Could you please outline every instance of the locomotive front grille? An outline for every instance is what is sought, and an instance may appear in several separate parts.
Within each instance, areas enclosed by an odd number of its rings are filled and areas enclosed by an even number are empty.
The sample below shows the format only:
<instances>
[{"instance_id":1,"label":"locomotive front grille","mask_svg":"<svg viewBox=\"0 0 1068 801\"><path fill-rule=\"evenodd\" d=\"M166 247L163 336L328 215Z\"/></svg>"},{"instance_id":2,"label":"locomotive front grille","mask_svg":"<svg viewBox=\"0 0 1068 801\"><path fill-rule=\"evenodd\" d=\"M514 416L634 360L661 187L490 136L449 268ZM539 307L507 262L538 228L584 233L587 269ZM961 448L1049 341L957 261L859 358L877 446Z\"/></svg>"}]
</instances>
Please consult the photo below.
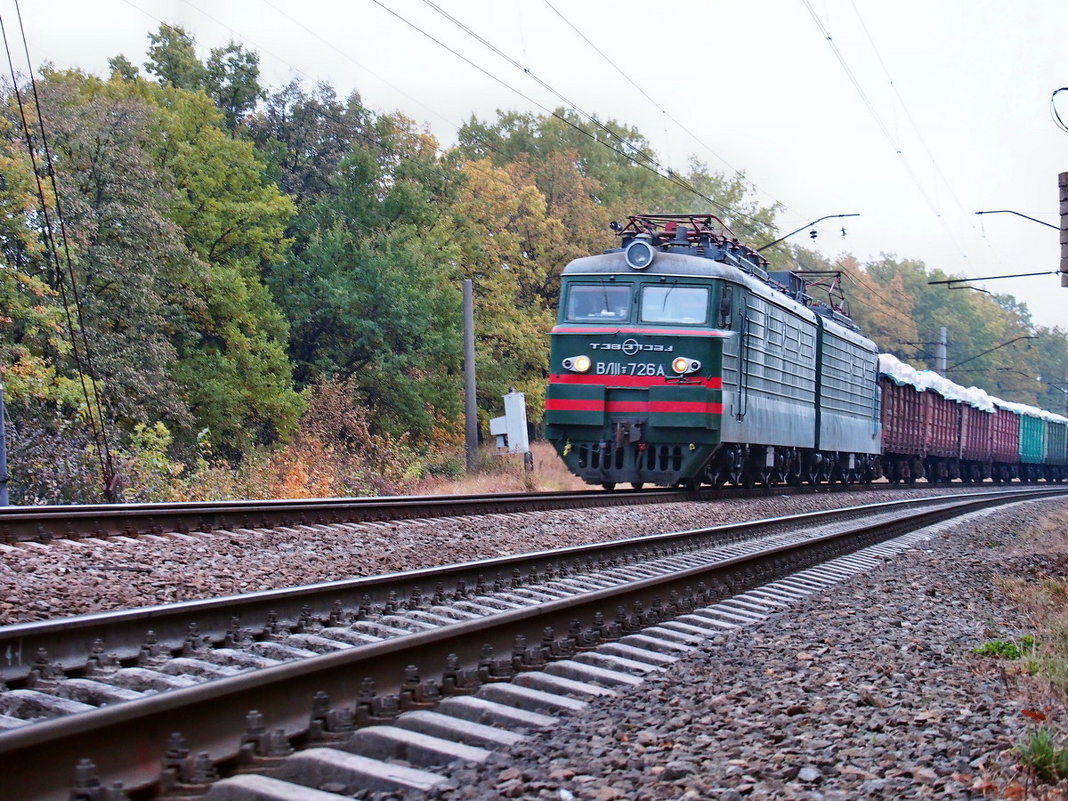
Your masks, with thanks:
<instances>
[{"instance_id":1,"label":"locomotive front grille","mask_svg":"<svg viewBox=\"0 0 1068 801\"><path fill-rule=\"evenodd\" d=\"M674 483L685 475L684 470L688 465L687 457L700 458L700 454L683 445L648 445L644 443L618 446L608 442L573 444L570 455L576 472L591 482L647 482Z\"/></svg>"}]
</instances>

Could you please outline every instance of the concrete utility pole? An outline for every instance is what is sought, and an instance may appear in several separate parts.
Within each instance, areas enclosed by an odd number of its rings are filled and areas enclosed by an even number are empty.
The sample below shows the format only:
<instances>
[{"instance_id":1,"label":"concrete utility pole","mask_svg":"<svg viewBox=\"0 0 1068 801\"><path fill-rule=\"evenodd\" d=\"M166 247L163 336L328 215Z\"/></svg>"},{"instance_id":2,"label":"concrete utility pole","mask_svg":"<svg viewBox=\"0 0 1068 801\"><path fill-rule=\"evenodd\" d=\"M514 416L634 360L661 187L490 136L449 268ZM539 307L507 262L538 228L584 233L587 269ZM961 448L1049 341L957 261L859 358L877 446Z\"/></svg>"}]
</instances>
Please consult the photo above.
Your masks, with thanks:
<instances>
[{"instance_id":1,"label":"concrete utility pole","mask_svg":"<svg viewBox=\"0 0 1068 801\"><path fill-rule=\"evenodd\" d=\"M473 284L471 279L464 279L462 284L463 288L464 364L466 453L466 468L469 473L474 471L477 463L478 433L476 395L475 350L473 304Z\"/></svg>"},{"instance_id":2,"label":"concrete utility pole","mask_svg":"<svg viewBox=\"0 0 1068 801\"><path fill-rule=\"evenodd\" d=\"M946 327L941 327L938 341L934 343L935 371L941 375L945 375L947 367L947 354L948 336Z\"/></svg>"},{"instance_id":3,"label":"concrete utility pole","mask_svg":"<svg viewBox=\"0 0 1068 801\"><path fill-rule=\"evenodd\" d=\"M1068 171L1058 175L1060 224L1060 259L1061 287L1068 287Z\"/></svg>"}]
</instances>

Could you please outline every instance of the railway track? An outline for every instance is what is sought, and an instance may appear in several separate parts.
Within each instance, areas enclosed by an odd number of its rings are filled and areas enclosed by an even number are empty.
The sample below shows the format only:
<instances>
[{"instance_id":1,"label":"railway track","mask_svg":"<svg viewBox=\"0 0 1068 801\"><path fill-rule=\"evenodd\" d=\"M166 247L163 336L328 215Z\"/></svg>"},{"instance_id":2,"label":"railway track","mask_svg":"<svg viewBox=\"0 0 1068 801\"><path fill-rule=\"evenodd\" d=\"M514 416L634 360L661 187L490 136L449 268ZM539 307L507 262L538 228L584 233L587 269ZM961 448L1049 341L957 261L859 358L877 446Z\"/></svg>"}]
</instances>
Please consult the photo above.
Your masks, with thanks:
<instances>
[{"instance_id":1,"label":"railway track","mask_svg":"<svg viewBox=\"0 0 1068 801\"><path fill-rule=\"evenodd\" d=\"M1065 493L1060 487L988 492L952 498L913 500L747 523L254 595L0 628L0 645L9 691L0 695L0 722L13 727L0 734L0 756L8 785L22 798L69 798L73 766L80 763L78 798L111 801L114 781L146 797L165 789L192 797L212 786L207 798L289 798L247 789L271 780L245 777L212 784L215 773L247 768L290 777L296 764L312 760L314 776L346 776L347 788L362 774L373 787L389 785L379 768L322 753L285 758L291 747L363 743L364 754L385 754L414 763L431 758L394 731L398 713L435 707L488 720L575 703L567 694L602 692L605 685L627 685L620 670L658 664L692 646L701 628L731 625L730 614L745 618L747 602L725 600L787 575L926 525L987 506ZM51 719L24 725L12 713L21 710ZM469 758L473 754L448 748L436 759ZM492 731L459 734L460 741L491 738ZM726 603L735 610L708 617L707 608ZM558 690L557 701L523 692ZM444 721L422 715L425 726L449 728ZM644 628L675 633L640 634Z\"/></svg>"},{"instance_id":2,"label":"railway track","mask_svg":"<svg viewBox=\"0 0 1068 801\"><path fill-rule=\"evenodd\" d=\"M0 544L14 545L27 542L46 544L56 539L75 539L241 530L451 517L458 516L678 502L690 500L721 500L758 497L771 493L782 495L925 488L942 489L949 485L838 484L800 487L781 485L748 489L740 487L688 489L658 488L612 492L594 490L442 496L406 496L357 498L245 501L0 507ZM991 484L972 485L956 483L952 489L993 488Z\"/></svg>"}]
</instances>

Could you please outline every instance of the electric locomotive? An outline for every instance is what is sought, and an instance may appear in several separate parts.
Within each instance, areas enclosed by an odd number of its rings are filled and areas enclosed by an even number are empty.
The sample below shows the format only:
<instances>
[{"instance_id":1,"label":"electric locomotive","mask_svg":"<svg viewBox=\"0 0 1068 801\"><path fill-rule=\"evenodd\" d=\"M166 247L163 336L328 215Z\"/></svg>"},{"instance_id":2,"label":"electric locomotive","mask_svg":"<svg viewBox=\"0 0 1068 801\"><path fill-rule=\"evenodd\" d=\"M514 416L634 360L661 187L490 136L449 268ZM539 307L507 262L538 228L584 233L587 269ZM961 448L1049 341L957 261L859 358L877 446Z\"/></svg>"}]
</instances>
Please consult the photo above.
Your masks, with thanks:
<instances>
[{"instance_id":1,"label":"electric locomotive","mask_svg":"<svg viewBox=\"0 0 1068 801\"><path fill-rule=\"evenodd\" d=\"M602 254L575 259L563 270L558 321L551 334L550 380L545 403L545 432L571 470L586 481L610 489L623 482L633 485L761 484L871 481L878 469L880 444L876 348L838 308L814 302L802 273L768 271L768 263L757 251L744 246L715 215L634 215L625 226L612 224L622 243Z\"/></svg>"}]
</instances>

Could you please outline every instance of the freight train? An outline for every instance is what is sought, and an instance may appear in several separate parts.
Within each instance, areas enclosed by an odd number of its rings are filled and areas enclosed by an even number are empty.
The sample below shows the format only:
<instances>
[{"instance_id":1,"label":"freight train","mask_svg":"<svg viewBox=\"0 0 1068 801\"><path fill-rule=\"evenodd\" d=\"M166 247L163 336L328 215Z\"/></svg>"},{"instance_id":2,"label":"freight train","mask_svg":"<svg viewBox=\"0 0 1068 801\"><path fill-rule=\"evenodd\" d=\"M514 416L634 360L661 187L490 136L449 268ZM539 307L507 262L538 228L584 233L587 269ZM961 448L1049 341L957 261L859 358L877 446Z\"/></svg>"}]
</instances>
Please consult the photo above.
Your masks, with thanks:
<instances>
[{"instance_id":1,"label":"freight train","mask_svg":"<svg viewBox=\"0 0 1068 801\"><path fill-rule=\"evenodd\" d=\"M1068 476L1065 449L1068 419L934 381L880 356L874 343L862 335L831 291L822 303L812 295L811 273L772 270L759 252L742 244L715 215L632 215L625 226L614 224L621 247L571 261L562 272L558 321L551 333L550 379L545 402L545 433L571 470L585 481L612 489L621 483L675 485L866 483L885 474L892 481L971 479L1062 480Z\"/></svg>"}]
</instances>

